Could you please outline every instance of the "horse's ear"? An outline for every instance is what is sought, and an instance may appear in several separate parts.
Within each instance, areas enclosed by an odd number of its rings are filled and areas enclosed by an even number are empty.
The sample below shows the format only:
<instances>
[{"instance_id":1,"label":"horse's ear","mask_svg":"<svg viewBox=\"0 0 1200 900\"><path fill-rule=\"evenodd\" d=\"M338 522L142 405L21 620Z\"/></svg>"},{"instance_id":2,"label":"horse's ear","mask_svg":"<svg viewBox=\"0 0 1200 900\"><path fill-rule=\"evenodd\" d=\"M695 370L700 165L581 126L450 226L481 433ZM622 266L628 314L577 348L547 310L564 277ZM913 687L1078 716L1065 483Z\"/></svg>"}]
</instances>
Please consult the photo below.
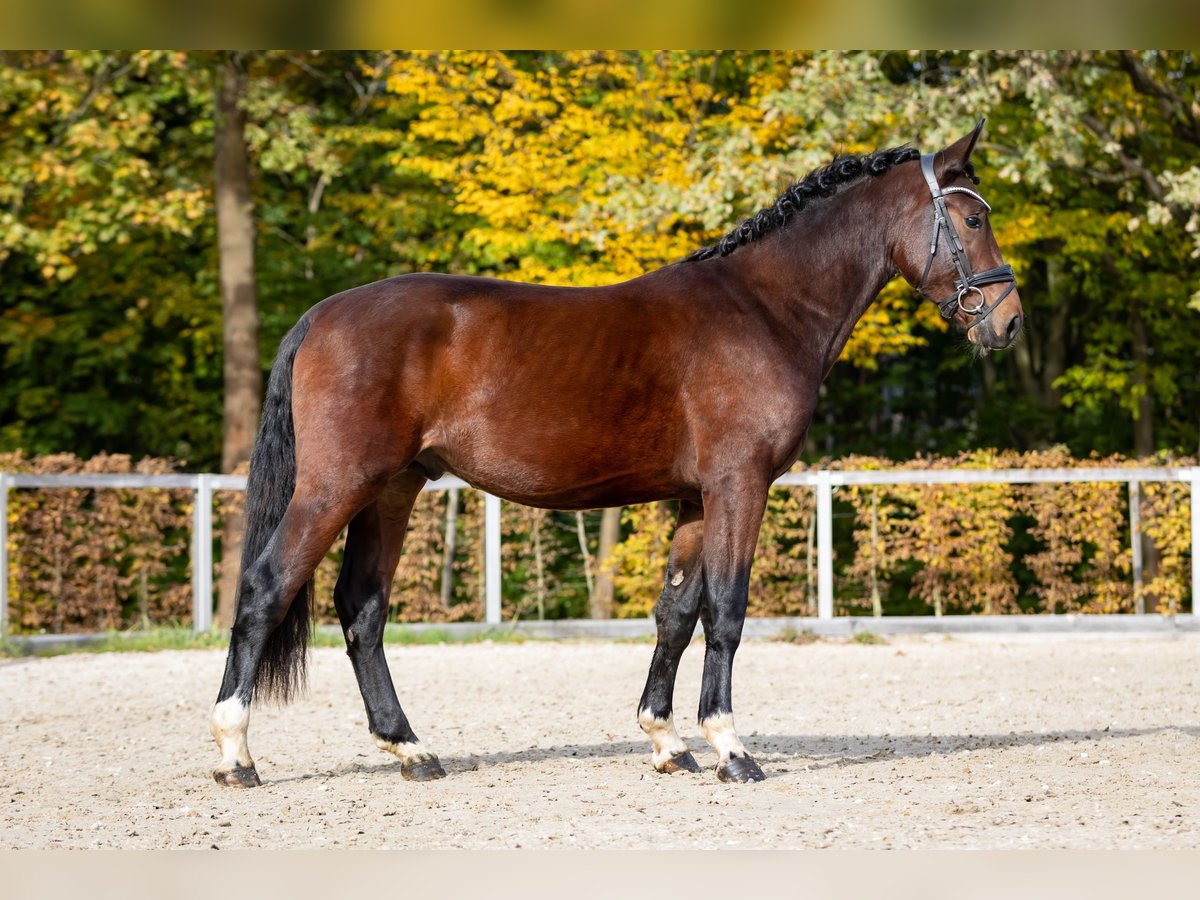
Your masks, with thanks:
<instances>
[{"instance_id":1,"label":"horse's ear","mask_svg":"<svg viewBox=\"0 0 1200 900\"><path fill-rule=\"evenodd\" d=\"M986 119L981 117L974 129L968 134L946 148L937 157L937 173L939 178L946 177L952 174L960 174L965 171L968 162L984 126Z\"/></svg>"}]
</instances>

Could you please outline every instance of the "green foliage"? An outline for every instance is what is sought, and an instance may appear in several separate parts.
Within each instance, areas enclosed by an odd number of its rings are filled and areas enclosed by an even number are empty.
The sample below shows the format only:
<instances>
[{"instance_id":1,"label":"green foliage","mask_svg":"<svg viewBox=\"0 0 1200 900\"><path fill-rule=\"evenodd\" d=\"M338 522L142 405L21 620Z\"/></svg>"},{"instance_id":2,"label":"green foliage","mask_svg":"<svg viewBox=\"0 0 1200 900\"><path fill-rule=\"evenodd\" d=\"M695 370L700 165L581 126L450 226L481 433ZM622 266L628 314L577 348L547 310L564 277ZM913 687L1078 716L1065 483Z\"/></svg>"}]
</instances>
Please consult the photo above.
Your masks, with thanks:
<instances>
[{"instance_id":1,"label":"green foliage","mask_svg":"<svg viewBox=\"0 0 1200 900\"><path fill-rule=\"evenodd\" d=\"M159 627L143 630L105 632L88 639L69 642L35 643L19 637L0 641L0 658L57 656L72 653L139 652L157 652L177 650L227 649L229 642L229 631L196 632L185 627ZM496 628L462 634L439 629L415 629L391 623L385 627L383 638L384 644L409 645L495 643L522 643L534 639L507 629ZM345 648L345 640L339 628L322 627L314 630L310 637L310 645L315 647Z\"/></svg>"},{"instance_id":2,"label":"green foliage","mask_svg":"<svg viewBox=\"0 0 1200 900\"><path fill-rule=\"evenodd\" d=\"M229 635L221 632L198 633L186 627L161 627L147 630L129 631L109 631L85 640L41 644L17 638L0 641L0 658L25 657L46 657L63 655L71 653L138 652L157 652L173 650L208 649L223 649L228 647Z\"/></svg>"},{"instance_id":3,"label":"green foliage","mask_svg":"<svg viewBox=\"0 0 1200 900\"><path fill-rule=\"evenodd\" d=\"M813 632L807 629L799 630L789 625L778 630L770 639L778 642L804 646L815 643L821 639Z\"/></svg>"},{"instance_id":4,"label":"green foliage","mask_svg":"<svg viewBox=\"0 0 1200 900\"><path fill-rule=\"evenodd\" d=\"M884 645L888 642L885 637L874 632L864 630L855 632L850 639L850 642L854 644L871 646Z\"/></svg>"},{"instance_id":5,"label":"green foliage","mask_svg":"<svg viewBox=\"0 0 1200 900\"><path fill-rule=\"evenodd\" d=\"M152 449L162 455L192 456L193 448L213 443L219 431L219 304L213 305L206 153L193 125L208 104L181 53L9 53L0 68L0 107L6 120L0 146L0 342L5 376L0 382L0 448L44 452L71 450L89 455L105 450Z\"/></svg>"}]
</instances>

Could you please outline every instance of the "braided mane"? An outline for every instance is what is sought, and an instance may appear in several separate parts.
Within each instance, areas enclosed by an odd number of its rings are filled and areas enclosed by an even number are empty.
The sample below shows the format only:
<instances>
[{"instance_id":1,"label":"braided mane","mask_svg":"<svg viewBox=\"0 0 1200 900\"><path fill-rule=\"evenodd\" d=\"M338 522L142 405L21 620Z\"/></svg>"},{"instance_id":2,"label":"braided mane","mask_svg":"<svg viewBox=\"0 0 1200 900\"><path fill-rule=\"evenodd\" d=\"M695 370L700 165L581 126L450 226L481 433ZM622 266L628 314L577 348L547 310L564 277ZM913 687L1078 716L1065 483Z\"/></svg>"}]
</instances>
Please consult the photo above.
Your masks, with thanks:
<instances>
[{"instance_id":1,"label":"braided mane","mask_svg":"<svg viewBox=\"0 0 1200 900\"><path fill-rule=\"evenodd\" d=\"M864 155L844 155L813 171L787 189L771 206L761 209L751 217L740 223L716 243L697 250L685 258L685 262L704 260L729 254L738 248L784 226L815 200L831 196L840 188L865 176L877 177L885 173L897 164L920 158L920 153L915 147L901 146Z\"/></svg>"}]
</instances>

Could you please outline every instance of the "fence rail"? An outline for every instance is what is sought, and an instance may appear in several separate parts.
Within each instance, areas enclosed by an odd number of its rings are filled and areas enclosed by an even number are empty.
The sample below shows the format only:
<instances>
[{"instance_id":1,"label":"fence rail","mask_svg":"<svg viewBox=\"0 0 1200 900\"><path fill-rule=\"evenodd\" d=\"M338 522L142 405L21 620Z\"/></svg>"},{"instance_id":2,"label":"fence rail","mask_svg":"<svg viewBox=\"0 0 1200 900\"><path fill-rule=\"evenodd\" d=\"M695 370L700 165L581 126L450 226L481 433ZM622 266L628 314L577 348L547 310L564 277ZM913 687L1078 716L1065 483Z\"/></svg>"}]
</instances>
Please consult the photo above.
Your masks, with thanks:
<instances>
[{"instance_id":1,"label":"fence rail","mask_svg":"<svg viewBox=\"0 0 1200 900\"><path fill-rule=\"evenodd\" d=\"M816 535L818 587L818 621L833 620L832 500L835 488L855 485L940 484L1127 483L1130 489L1132 570L1135 586L1140 585L1142 566L1138 499L1141 483L1180 482L1190 485L1192 617L1200 617L1200 467L908 470L904 469L788 472L775 481L775 485L812 487L816 496ZM0 638L8 634L9 587L8 534L8 493L13 488L182 489L193 491L192 556L193 627L199 632L211 629L213 604L212 507L213 491L245 491L246 477L214 474L72 474L44 475L0 472ZM485 569L485 624L498 625L501 621L501 499L485 493L484 517ZM425 485L426 492L470 487L467 483L451 475Z\"/></svg>"}]
</instances>

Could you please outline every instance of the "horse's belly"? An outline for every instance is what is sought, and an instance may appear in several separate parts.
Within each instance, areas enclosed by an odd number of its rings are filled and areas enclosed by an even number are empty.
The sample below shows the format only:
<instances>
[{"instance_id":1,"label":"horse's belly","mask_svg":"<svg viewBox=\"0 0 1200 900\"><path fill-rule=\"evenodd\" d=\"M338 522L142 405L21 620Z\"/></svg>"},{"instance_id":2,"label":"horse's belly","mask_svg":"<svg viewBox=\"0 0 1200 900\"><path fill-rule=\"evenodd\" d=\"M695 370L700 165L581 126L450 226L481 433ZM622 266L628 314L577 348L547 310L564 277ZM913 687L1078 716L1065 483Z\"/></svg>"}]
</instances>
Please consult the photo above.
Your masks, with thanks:
<instances>
[{"instance_id":1,"label":"horse's belly","mask_svg":"<svg viewBox=\"0 0 1200 900\"><path fill-rule=\"evenodd\" d=\"M619 480L586 485L560 486L547 485L530 488L515 482L459 475L474 487L507 500L525 505L557 510L596 509L685 497L698 496L697 490L683 484L666 479L658 480Z\"/></svg>"},{"instance_id":2,"label":"horse's belly","mask_svg":"<svg viewBox=\"0 0 1200 900\"><path fill-rule=\"evenodd\" d=\"M680 448L665 440L651 447L611 434L545 434L545 429L524 435L510 435L496 429L481 439L453 442L426 451L445 469L483 491L523 504L556 509L587 509L692 495L690 480L679 460Z\"/></svg>"}]
</instances>

